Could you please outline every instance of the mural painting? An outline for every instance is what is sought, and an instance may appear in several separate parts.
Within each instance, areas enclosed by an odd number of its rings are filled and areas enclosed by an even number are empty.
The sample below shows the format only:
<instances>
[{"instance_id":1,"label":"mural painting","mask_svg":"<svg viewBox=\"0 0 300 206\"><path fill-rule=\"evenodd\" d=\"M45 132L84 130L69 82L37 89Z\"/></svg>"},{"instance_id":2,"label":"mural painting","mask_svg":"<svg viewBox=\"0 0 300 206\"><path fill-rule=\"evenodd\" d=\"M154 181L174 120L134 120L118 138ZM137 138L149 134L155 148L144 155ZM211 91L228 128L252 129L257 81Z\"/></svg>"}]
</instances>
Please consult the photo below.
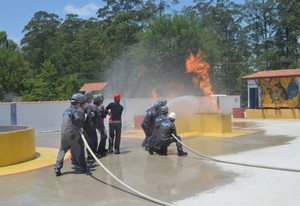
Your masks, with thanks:
<instances>
[{"instance_id":1,"label":"mural painting","mask_svg":"<svg viewBox=\"0 0 300 206\"><path fill-rule=\"evenodd\" d=\"M299 107L299 93L300 77L285 77L283 78L275 78L261 79L259 80L260 94L260 98L262 102L262 106L265 108L295 108Z\"/></svg>"}]
</instances>

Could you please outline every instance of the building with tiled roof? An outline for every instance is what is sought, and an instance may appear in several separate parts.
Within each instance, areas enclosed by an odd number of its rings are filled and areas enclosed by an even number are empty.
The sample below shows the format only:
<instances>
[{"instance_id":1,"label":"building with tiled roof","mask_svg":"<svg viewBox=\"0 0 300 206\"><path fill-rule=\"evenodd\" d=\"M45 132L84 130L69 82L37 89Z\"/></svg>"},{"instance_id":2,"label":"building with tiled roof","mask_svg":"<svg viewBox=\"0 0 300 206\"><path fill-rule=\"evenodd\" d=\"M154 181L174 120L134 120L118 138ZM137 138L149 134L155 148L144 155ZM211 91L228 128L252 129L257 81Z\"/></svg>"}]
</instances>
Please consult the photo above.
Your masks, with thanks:
<instances>
[{"instance_id":1,"label":"building with tiled roof","mask_svg":"<svg viewBox=\"0 0 300 206\"><path fill-rule=\"evenodd\" d=\"M278 70L262 71L248 75L243 77L243 79L253 79L268 78L283 77L287 77L300 76L300 69L288 69L284 70Z\"/></svg>"},{"instance_id":2,"label":"building with tiled roof","mask_svg":"<svg viewBox=\"0 0 300 206\"><path fill-rule=\"evenodd\" d=\"M108 83L106 82L97 82L93 83L86 83L81 87L80 92L92 91L93 93L100 92L106 87Z\"/></svg>"},{"instance_id":3,"label":"building with tiled roof","mask_svg":"<svg viewBox=\"0 0 300 206\"><path fill-rule=\"evenodd\" d=\"M300 102L299 87L300 89L300 69L286 69L284 70L280 70L262 71L248 75L243 77L243 79L247 80L248 90L248 108L285 108L299 108Z\"/></svg>"}]
</instances>

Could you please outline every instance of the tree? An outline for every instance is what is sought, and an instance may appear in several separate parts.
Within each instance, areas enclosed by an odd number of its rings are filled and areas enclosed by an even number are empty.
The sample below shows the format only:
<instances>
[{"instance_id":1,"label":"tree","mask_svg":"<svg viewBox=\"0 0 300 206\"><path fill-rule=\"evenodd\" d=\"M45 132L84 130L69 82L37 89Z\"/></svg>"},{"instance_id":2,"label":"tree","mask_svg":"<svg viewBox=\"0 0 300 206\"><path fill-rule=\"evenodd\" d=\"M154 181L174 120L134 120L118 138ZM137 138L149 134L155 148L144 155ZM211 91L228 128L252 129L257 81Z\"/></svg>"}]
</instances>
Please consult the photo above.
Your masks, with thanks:
<instances>
[{"instance_id":1,"label":"tree","mask_svg":"<svg viewBox=\"0 0 300 206\"><path fill-rule=\"evenodd\" d=\"M25 88L25 79L32 77L32 71L29 67L29 63L25 60L23 54L18 48L15 42L6 38L6 33L1 31L0 36L1 39L0 44L0 51L0 100L5 101L16 101L18 96Z\"/></svg>"},{"instance_id":2,"label":"tree","mask_svg":"<svg viewBox=\"0 0 300 206\"><path fill-rule=\"evenodd\" d=\"M40 70L41 72L33 77L27 80L26 81L27 90L23 92L23 95L22 100L29 101L49 101L54 99L58 99L59 95L60 95L57 88L58 82L57 84L58 78L58 73L57 71L53 65L49 60L46 60L41 66Z\"/></svg>"},{"instance_id":3,"label":"tree","mask_svg":"<svg viewBox=\"0 0 300 206\"><path fill-rule=\"evenodd\" d=\"M45 62L56 49L55 37L55 33L60 25L60 20L58 16L54 14L50 14L44 11L40 11L35 13L33 18L30 21L25 27L23 31L25 33L24 37L21 41L21 45L26 57L32 64L35 71L40 68L41 64Z\"/></svg>"},{"instance_id":4,"label":"tree","mask_svg":"<svg viewBox=\"0 0 300 206\"><path fill-rule=\"evenodd\" d=\"M276 21L275 8L275 4L274 0L252 0L250 1L246 1L246 4L244 6L244 20L247 24L245 28L248 34L249 38L249 44L252 49L252 68L255 68L255 70L269 70L273 69L274 61L276 61L276 50L274 42L275 27Z\"/></svg>"},{"instance_id":5,"label":"tree","mask_svg":"<svg viewBox=\"0 0 300 206\"><path fill-rule=\"evenodd\" d=\"M282 0L277 0L276 12L278 20L276 27L276 31L275 40L277 48L276 52L279 61L276 61L273 65L274 69L291 68L299 67L300 63L299 41L300 39L300 2L296 0L288 0L290 1Z\"/></svg>"}]
</instances>

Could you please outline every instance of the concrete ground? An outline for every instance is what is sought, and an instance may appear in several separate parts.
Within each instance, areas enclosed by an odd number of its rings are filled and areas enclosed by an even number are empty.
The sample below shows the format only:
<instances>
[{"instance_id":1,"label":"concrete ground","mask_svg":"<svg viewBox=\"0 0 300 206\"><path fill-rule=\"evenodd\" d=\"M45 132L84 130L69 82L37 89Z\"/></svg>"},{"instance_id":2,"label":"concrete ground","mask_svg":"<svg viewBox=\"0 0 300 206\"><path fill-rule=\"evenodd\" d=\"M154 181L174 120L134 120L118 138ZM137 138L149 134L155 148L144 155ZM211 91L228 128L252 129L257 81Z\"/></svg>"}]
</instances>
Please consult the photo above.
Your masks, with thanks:
<instances>
[{"instance_id":1,"label":"concrete ground","mask_svg":"<svg viewBox=\"0 0 300 206\"><path fill-rule=\"evenodd\" d=\"M142 131L130 130L123 130L120 155L110 154L106 157L100 159L101 163L123 182L136 190L153 198L167 203L171 205L202 205L215 206L224 205L239 206L252 205L261 206L270 205L277 206L281 205L298 206L300 201L300 137L299 130L300 120L255 120L233 119L233 133L224 135L209 134L200 134L193 136L182 134L184 143L195 151L217 159L242 163L291 169L295 169L294 172L281 170L250 167L221 163L207 160L190 151L188 156L178 158L175 145L170 146L168 156L150 155L140 147L143 136ZM0 205L10 206L35 205L85 205L134 206L161 205L141 197L116 181L95 162L89 162L92 169L91 175L75 174L71 168L70 160L66 159L62 172L62 176L56 177L53 170L53 166L60 143L60 136L59 132L36 133L37 159L29 164L35 168L29 169L19 165L0 168Z\"/></svg>"}]
</instances>

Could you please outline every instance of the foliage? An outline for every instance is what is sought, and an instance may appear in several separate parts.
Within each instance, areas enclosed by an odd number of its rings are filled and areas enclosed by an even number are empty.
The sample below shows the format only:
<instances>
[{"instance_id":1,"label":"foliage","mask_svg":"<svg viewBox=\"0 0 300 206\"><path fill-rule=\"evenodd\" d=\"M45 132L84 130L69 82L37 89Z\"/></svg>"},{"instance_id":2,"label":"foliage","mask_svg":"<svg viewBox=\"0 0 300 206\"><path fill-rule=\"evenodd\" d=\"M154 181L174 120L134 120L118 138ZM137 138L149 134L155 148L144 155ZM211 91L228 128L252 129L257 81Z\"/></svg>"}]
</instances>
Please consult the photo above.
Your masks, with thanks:
<instances>
[{"instance_id":1,"label":"foliage","mask_svg":"<svg viewBox=\"0 0 300 206\"><path fill-rule=\"evenodd\" d=\"M123 1L105 0L106 5L97 11L98 18L82 19L73 14L67 14L64 20L55 14L39 11L34 14L32 18L24 28L24 35L20 46L8 39L5 31L0 31L0 99L5 101L26 100L34 101L41 100L58 100L67 99L86 82L109 81L109 92L119 91L129 97L149 97L155 89L161 96L176 95L200 94L198 88L194 88L192 84L192 74L185 74L185 61L190 52L195 53L201 50L206 53L206 59L210 65L210 77L215 93L238 94L246 96L246 82L241 79L245 75L258 71L291 68L299 68L300 52L299 45L300 27L300 3L296 0L246 0L244 4L237 4L229 0L194 0L194 4L179 11L172 11L172 5L178 4L178 0L161 1L157 0L127 0Z\"/></svg>"}]
</instances>

